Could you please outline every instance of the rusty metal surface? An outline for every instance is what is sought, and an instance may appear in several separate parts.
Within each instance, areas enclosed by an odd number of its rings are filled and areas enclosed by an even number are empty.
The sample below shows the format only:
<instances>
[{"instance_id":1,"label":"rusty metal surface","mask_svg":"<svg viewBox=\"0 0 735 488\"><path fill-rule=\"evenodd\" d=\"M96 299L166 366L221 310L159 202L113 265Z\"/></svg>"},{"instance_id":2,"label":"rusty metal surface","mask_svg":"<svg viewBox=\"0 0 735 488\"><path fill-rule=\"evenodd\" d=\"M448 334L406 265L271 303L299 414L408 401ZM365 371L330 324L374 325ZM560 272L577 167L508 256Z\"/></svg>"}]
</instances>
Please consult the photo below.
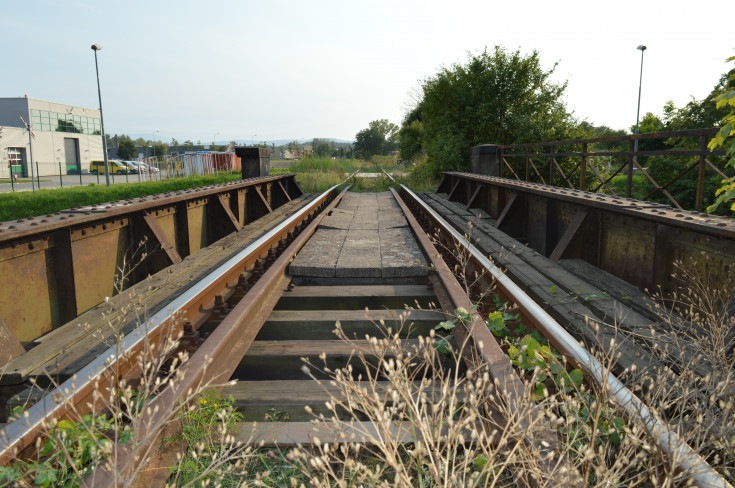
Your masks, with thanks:
<instances>
[{"instance_id":1,"label":"rusty metal surface","mask_svg":"<svg viewBox=\"0 0 735 488\"><path fill-rule=\"evenodd\" d=\"M61 211L54 214L0 223L0 272L3 276L19 278L0 281L0 311L12 332L23 342L32 342L45 333L65 323L109 297L229 234L273 209L256 200L247 201L244 197L249 190L252 195L261 195L260 187L270 196L270 187L276 182L278 188L291 188L294 198L301 194L290 174L228 183ZM273 205L278 206L289 199L281 196Z\"/></svg>"},{"instance_id":2,"label":"rusty metal surface","mask_svg":"<svg viewBox=\"0 0 735 488\"><path fill-rule=\"evenodd\" d=\"M136 444L132 449L130 445L117 446L115 473L130 473L142 456L158 438L153 432L161 432L170 420L171 405L176 405L192 391L196 391L201 385L214 384L220 385L227 381L234 372L279 298L287 282L285 275L287 266L296 254L316 230L323 217L336 205L347 190L345 189L325 207L326 197L318 199L316 207L323 209L292 242L224 319L209 337L197 350L183 367L180 382L168 387L151 402L142 421L152 442ZM107 469L103 467L94 471L87 480L87 485L98 487L116 486L117 478ZM276 245L289 233L290 229L286 229L271 240L269 247Z\"/></svg>"},{"instance_id":3,"label":"rusty metal surface","mask_svg":"<svg viewBox=\"0 0 735 488\"><path fill-rule=\"evenodd\" d=\"M13 221L0 222L0 243L28 235L41 233L56 229L77 225L122 215L132 212L137 212L174 204L183 201L214 196L223 192L235 191L240 189L287 179L292 179L296 174L283 174L281 175L252 178L245 180L177 191L137 198L68 209L44 216L30 217Z\"/></svg>"},{"instance_id":4,"label":"rusty metal surface","mask_svg":"<svg viewBox=\"0 0 735 488\"><path fill-rule=\"evenodd\" d=\"M413 200L417 201L428 215L426 219L432 228L441 229L438 235L449 234L449 240L453 248L461 248L470 254L464 258L469 263L474 263L474 268L470 272L489 273L494 281L495 289L501 297L515 303L524 319L545 336L558 352L562 353L573 367L582 368L590 379L608 388L612 398L630 417L642 419L648 433L661 450L669 455L677 468L685 471L695 485L703 488L715 487L732 488L731 484L696 451L688 445L659 417L660 413L650 409L632 392L605 366L555 320L549 314L541 304L537 303L468 240L468 236L462 234L443 219L441 215L402 186L402 191L411 195ZM587 485L580 480L580 484Z\"/></svg>"},{"instance_id":5,"label":"rusty metal surface","mask_svg":"<svg viewBox=\"0 0 735 488\"><path fill-rule=\"evenodd\" d=\"M407 220L417 240L427 255L436 277L435 289L439 298L443 293L454 309L463 308L471 312L472 322L468 325L461 322L454 332L459 344L469 344L475 352L463 356L469 367L476 367L480 364L487 366L489 372L510 410L521 417L518 421L528 434L535 431L535 437L524 437L524 441L537 448L540 463L545 473L555 486L583 486L582 478L571 466L565 454L559 451L560 447L550 425L534 428L530 427L539 421L533 417L533 410L525 408L522 404L526 386L515 371L511 363L464 290L412 212L396 191L391 189ZM445 228L439 222L432 220L432 229ZM403 192L406 197L411 199L415 209L417 204L413 195ZM498 407L489 402L487 407L492 410ZM431 218L427 214L422 214L421 218ZM478 271L482 271L482 266L475 266ZM518 481L525 485L523 478Z\"/></svg>"},{"instance_id":6,"label":"rusty metal surface","mask_svg":"<svg viewBox=\"0 0 735 488\"><path fill-rule=\"evenodd\" d=\"M258 312L265 296L276 292L273 282L283 271L293 255L308 237L303 229L315 230L316 226L308 227L307 222L312 221L334 197L333 188L261 238L217 269L199 285L187 291L166 309L158 313L133 333L123 338L120 346L114 346L96 360L88 365L76 376L59 386L55 393L47 394L40 402L29 409L27 416L0 431L0 465L5 465L13 460L16 453L31 445L49 420L62 418L70 413L81 414L100 408L95 402L93 391L104 391L120 378L131 378L139 374L137 359L146 346L156 348L160 342L182 330L187 322L195 326L203 322L202 314L212 314L217 300L233 293L243 275L256 281L243 300L244 306L249 303ZM233 333L238 337L250 330L246 317L251 317L251 307L246 314L237 313L228 320L239 325L237 330L220 329L225 338L223 344L213 335L202 349L204 356L194 354L188 365L200 365L202 361L209 366L207 372L191 369L193 375L215 375L233 362L235 356L225 361L239 343L231 343ZM288 248L269 266L270 261L263 259L290 237L292 241ZM221 359L212 366L209 359L211 351L225 351ZM273 278L260 280L261 275Z\"/></svg>"},{"instance_id":7,"label":"rusty metal surface","mask_svg":"<svg viewBox=\"0 0 735 488\"><path fill-rule=\"evenodd\" d=\"M516 181L505 178L486 176L460 172L448 172L444 174L454 179L459 179L482 182L516 191L539 195L601 209L644 220L649 220L714 236L735 239L735 219L726 217L691 211L675 209L668 205L582 191L574 189L562 188L534 183Z\"/></svg>"},{"instance_id":8,"label":"rusty metal surface","mask_svg":"<svg viewBox=\"0 0 735 488\"><path fill-rule=\"evenodd\" d=\"M675 209L670 206L496 177L465 173L447 172L438 192L454 191L449 200L466 204L466 195L475 185L484 185L489 199L474 199L473 208L486 211L500 230L549 258L558 246L560 250L552 256L556 259L579 258L645 290L671 292L683 285L675 275L680 275L681 266L696 269L699 276L707 276L710 287L726 286L735 268L735 219ZM575 224L573 219L583 211L587 213L584 220ZM573 224L578 228L573 231L569 230Z\"/></svg>"}]
</instances>

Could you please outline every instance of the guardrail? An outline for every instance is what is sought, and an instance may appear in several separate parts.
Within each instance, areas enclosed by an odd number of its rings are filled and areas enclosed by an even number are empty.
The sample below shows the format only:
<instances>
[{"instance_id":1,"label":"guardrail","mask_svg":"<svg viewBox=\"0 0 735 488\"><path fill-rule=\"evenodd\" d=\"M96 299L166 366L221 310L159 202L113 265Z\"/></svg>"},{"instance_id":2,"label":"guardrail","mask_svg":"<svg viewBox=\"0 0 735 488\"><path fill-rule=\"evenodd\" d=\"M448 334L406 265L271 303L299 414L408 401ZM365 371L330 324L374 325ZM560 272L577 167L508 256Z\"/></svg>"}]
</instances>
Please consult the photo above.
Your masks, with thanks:
<instances>
[{"instance_id":1,"label":"guardrail","mask_svg":"<svg viewBox=\"0 0 735 488\"><path fill-rule=\"evenodd\" d=\"M692 205L680 202L668 189L693 170L697 168L696 190L692 208L701 212L707 178L715 175L722 179L731 178L725 173L724 162L717 159L726 154L724 150L710 151L707 146L712 137L718 132L718 128L709 128L644 134L603 137L499 146L499 176L525 181L609 194L631 198L634 194L634 175L637 171L645 178L643 182L648 192L644 195L636 195L642 200L650 200L662 195L666 197L665 201L682 210ZM665 180L658 181L652 174L651 168L645 167L649 163L666 166L666 171L658 171L660 180L663 173L667 173ZM620 174L626 175L624 195L610 183ZM669 149L674 143L677 148Z\"/></svg>"}]
</instances>

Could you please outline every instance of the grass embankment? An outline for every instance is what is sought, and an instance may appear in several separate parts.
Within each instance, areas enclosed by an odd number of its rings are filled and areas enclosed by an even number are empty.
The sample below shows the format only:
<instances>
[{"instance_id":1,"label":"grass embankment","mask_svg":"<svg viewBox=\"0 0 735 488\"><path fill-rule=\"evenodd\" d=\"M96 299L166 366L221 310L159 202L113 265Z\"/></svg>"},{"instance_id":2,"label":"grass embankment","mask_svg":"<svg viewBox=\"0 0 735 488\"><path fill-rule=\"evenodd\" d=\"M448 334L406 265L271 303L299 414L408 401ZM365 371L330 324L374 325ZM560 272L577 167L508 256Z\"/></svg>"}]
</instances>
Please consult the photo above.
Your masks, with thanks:
<instances>
[{"instance_id":1,"label":"grass embankment","mask_svg":"<svg viewBox=\"0 0 735 488\"><path fill-rule=\"evenodd\" d=\"M53 213L64 209L139 197L237 180L241 178L240 172L236 173L137 183L125 183L115 184L108 187L101 185L93 185L64 188L36 190L35 194L31 192L20 192L0 194L0 221L5 221Z\"/></svg>"},{"instance_id":2,"label":"grass embankment","mask_svg":"<svg viewBox=\"0 0 735 488\"><path fill-rule=\"evenodd\" d=\"M92 184L85 186L37 190L35 194L31 192L0 193L0 222L48 214L70 208L133 198L231 181L240 180L240 172L235 173L137 183L126 183L114 184L109 187ZM386 177L368 178L352 178L349 182L352 186L351 191L360 192L376 192L387 191L389 187L395 187L399 184L404 184L417 191L434 191L438 181L420 165L412 168L399 167L395 161L387 158L375 162L350 159L333 160L329 158L309 158L294 162L287 168L272 168L271 174L297 173L297 180L306 193L322 193L332 186L342 183L351 174L358 170L364 173L380 173L382 168L389 172L395 172L396 184Z\"/></svg>"},{"instance_id":3,"label":"grass embankment","mask_svg":"<svg viewBox=\"0 0 735 488\"><path fill-rule=\"evenodd\" d=\"M332 186L342 183L353 173L358 170L364 173L380 173L382 169L390 173L394 173L396 184L386 177L369 178L355 177L351 178L349 182L352 186L350 191L359 192L377 192L386 191L390 188L403 184L417 191L433 191L439 181L420 165L408 168L399 166L394 158L383 157L375 161L367 161L351 159L332 160L331 158L309 158L292 163L288 168L271 168L271 174L297 173L297 180L306 193L322 193Z\"/></svg>"}]
</instances>

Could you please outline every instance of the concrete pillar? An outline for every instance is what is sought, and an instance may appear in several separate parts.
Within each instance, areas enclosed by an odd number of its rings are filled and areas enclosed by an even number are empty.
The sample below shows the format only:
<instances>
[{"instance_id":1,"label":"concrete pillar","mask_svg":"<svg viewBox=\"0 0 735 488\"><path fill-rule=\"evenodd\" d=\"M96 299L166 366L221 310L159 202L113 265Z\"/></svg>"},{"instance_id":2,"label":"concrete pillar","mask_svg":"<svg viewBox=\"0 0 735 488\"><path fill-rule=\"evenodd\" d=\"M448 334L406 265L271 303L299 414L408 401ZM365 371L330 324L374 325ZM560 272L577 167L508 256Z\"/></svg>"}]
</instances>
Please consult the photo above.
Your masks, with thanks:
<instances>
[{"instance_id":1,"label":"concrete pillar","mask_svg":"<svg viewBox=\"0 0 735 488\"><path fill-rule=\"evenodd\" d=\"M270 148L238 146L235 149L235 153L241 160L242 179L251 178L261 176L268 176L270 173Z\"/></svg>"},{"instance_id":2,"label":"concrete pillar","mask_svg":"<svg viewBox=\"0 0 735 488\"><path fill-rule=\"evenodd\" d=\"M476 146L471 148L471 163L470 165L472 173L481 174L491 176L500 176L500 145L487 144L485 145Z\"/></svg>"}]
</instances>

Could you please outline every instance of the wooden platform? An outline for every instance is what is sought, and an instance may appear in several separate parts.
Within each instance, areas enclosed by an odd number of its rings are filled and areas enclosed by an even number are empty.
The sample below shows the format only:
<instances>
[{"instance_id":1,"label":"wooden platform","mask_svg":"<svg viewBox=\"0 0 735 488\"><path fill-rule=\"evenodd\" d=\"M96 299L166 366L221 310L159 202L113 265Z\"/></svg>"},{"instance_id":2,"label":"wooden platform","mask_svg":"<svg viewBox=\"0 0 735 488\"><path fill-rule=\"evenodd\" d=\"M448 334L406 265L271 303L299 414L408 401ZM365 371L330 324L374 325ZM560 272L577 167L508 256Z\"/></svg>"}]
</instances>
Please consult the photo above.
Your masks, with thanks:
<instances>
[{"instance_id":1,"label":"wooden platform","mask_svg":"<svg viewBox=\"0 0 735 488\"><path fill-rule=\"evenodd\" d=\"M385 278L419 276L427 276L426 260L419 248L395 199L389 192L377 193L347 193L340 204L322 222L318 230L296 257L290 267L289 272L294 276L317 277L336 277Z\"/></svg>"}]
</instances>

